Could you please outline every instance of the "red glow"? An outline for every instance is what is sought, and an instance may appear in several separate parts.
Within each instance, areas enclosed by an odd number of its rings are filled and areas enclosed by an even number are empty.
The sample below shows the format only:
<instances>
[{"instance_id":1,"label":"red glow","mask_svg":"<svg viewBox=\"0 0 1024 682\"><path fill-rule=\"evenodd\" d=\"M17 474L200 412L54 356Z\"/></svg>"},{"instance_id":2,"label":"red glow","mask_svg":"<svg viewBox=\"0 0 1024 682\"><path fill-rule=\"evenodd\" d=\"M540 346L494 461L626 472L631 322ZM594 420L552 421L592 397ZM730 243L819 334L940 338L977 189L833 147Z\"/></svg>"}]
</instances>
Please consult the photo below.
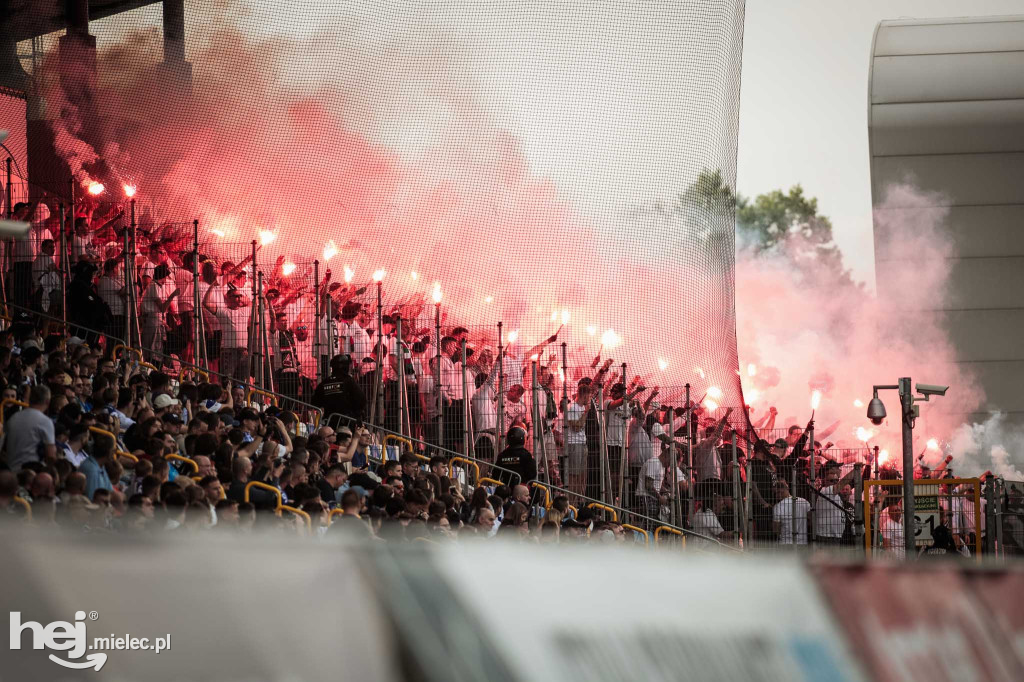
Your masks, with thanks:
<instances>
[{"instance_id":1,"label":"red glow","mask_svg":"<svg viewBox=\"0 0 1024 682\"><path fill-rule=\"evenodd\" d=\"M125 195L129 198L134 197L137 191L137 187L129 184L125 184L123 188Z\"/></svg>"},{"instance_id":2,"label":"red glow","mask_svg":"<svg viewBox=\"0 0 1024 682\"><path fill-rule=\"evenodd\" d=\"M101 183L97 182L93 182L87 187L87 191L94 196L103 193L106 187Z\"/></svg>"}]
</instances>

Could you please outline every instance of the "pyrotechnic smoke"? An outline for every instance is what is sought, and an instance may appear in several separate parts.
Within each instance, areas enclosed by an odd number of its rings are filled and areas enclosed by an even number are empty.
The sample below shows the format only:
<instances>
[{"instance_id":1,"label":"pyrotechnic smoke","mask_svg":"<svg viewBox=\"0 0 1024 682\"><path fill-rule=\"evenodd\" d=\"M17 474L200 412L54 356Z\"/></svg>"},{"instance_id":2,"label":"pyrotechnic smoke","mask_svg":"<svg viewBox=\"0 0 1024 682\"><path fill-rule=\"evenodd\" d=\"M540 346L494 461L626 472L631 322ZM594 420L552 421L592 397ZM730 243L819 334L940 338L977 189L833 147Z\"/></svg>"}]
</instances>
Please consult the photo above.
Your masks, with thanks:
<instances>
[{"instance_id":1,"label":"pyrotechnic smoke","mask_svg":"<svg viewBox=\"0 0 1024 682\"><path fill-rule=\"evenodd\" d=\"M779 406L778 427L805 423L811 414L803 409L815 388L821 387L822 396L815 420L820 430L837 419L842 423L831 440L842 446L858 447L868 434L865 407L873 384L894 384L900 376L910 376L917 382L951 385L946 397L921 405L922 415L915 428L915 455L924 452L925 461L935 464L948 452L958 458L951 466L961 473L975 475L995 465L1001 443L1019 458L1024 448L1012 448L998 419L976 427L962 427L965 414L977 409L983 398L973 376L962 370L940 316L933 313L907 313L913 311L941 310L947 295L949 240L943 235L943 202L908 185L889 186L883 204L898 206L904 210L878 212L876 221L888 221L875 230L887 240L880 251L898 258L912 258L913 266L898 273L899 281L879 286L882 291L900 290L900 297L881 298L857 287L839 284L833 273L811 270L814 287L800 280L792 261L780 253L768 258L740 257L737 268L738 335L741 361L757 363L758 374L743 378L745 388L759 389L762 397L755 409L766 410L769 405ZM899 406L896 392L881 393L890 417L866 442L898 453L900 449ZM896 276L894 270L879 264L879 279ZM928 450L927 441L934 438L948 446ZM1022 466L1020 460L1005 465Z\"/></svg>"},{"instance_id":2,"label":"pyrotechnic smoke","mask_svg":"<svg viewBox=\"0 0 1024 682\"><path fill-rule=\"evenodd\" d=\"M133 178L141 205L155 203L158 217L185 225L198 217L208 249L241 256L264 229L276 235L259 256L264 264L281 255L304 270L315 257L341 281L343 266L365 283L373 272L383 269L385 297L392 301L418 296L429 304L434 282L440 282L446 318L495 335L498 320L519 333L524 350L564 326L558 340L569 343L570 364L588 365L599 349L630 365L629 377L648 376L648 385L679 386L690 380L698 397L712 383L723 388L723 405L739 404L731 296L723 295L732 276L732 232L708 218L698 228L709 252L677 258L694 244L683 228L664 220L639 219L624 208L610 227L571 200L568 191L537 170L493 100L480 95L479 75L499 62L480 61L476 49L455 49L460 37L434 27L429 12L383 24L369 5L373 20L357 12L341 21L325 16L321 28L298 40L237 28L234 15L190 6L187 57L194 67L194 87L189 94L165 87L157 60L163 51L158 30L135 32L100 56L101 103L106 138L117 141L119 172ZM694 160L660 150L668 160L661 172L680 194L701 167L729 164L690 140ZM671 199L653 179L628 175L613 162L586 172L613 174L634 191L635 206L659 195ZM649 60L643 66L681 74L686 67L678 60ZM627 40L615 69L632 68L630 52L647 43ZM603 69L609 58L568 51L566 60L589 60ZM683 32L690 24L666 13L667 26ZM659 121L646 117L632 126L646 131ZM717 120L710 116L687 127L694 131ZM697 377L691 371L698 357L707 374ZM680 100L694 95L675 82ZM677 131L678 110L665 115ZM662 399L680 399L681 388Z\"/></svg>"},{"instance_id":3,"label":"pyrotechnic smoke","mask_svg":"<svg viewBox=\"0 0 1024 682\"><path fill-rule=\"evenodd\" d=\"M1019 427L1007 425L1003 415L995 414L982 424L963 424L953 432L948 446L950 454L954 455L954 462L950 464L958 475L976 475L987 470L1011 480L1024 481L1024 434Z\"/></svg>"}]
</instances>

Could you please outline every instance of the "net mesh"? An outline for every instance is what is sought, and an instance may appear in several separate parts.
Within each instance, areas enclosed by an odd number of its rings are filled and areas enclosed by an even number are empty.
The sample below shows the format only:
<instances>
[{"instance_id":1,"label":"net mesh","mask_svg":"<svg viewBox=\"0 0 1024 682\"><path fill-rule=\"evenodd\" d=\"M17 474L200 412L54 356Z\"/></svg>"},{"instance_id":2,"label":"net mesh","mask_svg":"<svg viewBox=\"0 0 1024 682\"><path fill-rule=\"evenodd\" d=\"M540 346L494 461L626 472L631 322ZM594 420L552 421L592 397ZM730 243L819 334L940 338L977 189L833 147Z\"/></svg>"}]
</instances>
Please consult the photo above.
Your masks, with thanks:
<instances>
[{"instance_id":1,"label":"net mesh","mask_svg":"<svg viewBox=\"0 0 1024 682\"><path fill-rule=\"evenodd\" d=\"M447 0L436 2L356 2L327 6L319 2L185 2L180 27L173 2L148 4L91 22L98 49L95 78L77 61L60 57L72 40L45 15L21 17L21 25L39 25L39 37L18 43L24 69L35 77L29 127L44 121L57 154L75 174L78 202L123 203L122 185L136 186L140 223L181 225L165 229L170 249L186 250L193 220L199 220L201 250L237 262L253 239L263 240L257 264L278 287L300 289L312 309L312 262L339 283L348 275L373 307L372 273L382 270L384 307L410 318L432 319L434 297L441 297L444 333L466 326L476 347L497 346L499 321L513 353L527 364L533 347L545 363L565 342L572 380L593 374L597 356L652 388L659 385L662 403L680 403L687 383L716 407L742 405L735 335L733 210L721 190L734 188L743 1L664 1L636 3ZM24 183L52 205L68 199L67 171L35 160ZM107 192L92 198L83 189L102 182Z\"/></svg>"}]
</instances>

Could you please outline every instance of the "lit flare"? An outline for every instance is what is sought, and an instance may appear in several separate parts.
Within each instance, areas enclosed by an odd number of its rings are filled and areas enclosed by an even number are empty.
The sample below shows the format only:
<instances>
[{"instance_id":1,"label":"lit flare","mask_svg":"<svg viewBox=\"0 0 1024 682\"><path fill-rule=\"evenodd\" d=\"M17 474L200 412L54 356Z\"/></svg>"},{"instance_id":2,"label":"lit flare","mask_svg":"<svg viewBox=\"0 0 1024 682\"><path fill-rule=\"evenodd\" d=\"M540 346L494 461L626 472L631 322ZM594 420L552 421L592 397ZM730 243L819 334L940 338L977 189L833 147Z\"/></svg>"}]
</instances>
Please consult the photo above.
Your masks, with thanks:
<instances>
[{"instance_id":1,"label":"lit flare","mask_svg":"<svg viewBox=\"0 0 1024 682\"><path fill-rule=\"evenodd\" d=\"M334 241L335 240L329 240L325 246L322 253L324 262L326 263L338 253L338 249Z\"/></svg>"}]
</instances>

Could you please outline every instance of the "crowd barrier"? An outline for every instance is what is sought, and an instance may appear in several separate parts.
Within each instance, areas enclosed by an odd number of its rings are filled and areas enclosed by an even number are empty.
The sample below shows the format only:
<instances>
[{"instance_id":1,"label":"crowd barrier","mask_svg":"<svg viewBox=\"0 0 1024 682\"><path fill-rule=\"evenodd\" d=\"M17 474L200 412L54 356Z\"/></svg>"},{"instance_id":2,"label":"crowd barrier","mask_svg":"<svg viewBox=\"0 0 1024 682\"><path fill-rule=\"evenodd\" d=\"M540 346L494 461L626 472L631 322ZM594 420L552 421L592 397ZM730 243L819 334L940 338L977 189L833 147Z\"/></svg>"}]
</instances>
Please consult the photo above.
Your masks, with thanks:
<instances>
[{"instance_id":1,"label":"crowd barrier","mask_svg":"<svg viewBox=\"0 0 1024 682\"><path fill-rule=\"evenodd\" d=\"M527 407L524 414L537 418L544 402L546 414L536 421L546 427L528 430L528 442L538 459L538 479L530 485L538 496L535 505L541 514L550 509L556 495L568 498L571 508L596 510L599 518L644 530L647 535L635 534L646 544L657 544L668 531L655 532L659 525L701 538L699 544L771 552L799 551L800 543L780 544L773 511L762 507L752 469L749 441L738 437L720 447L722 483L716 498L723 506L713 510L724 533L712 539L707 528L695 523L699 491L691 482L697 473L685 443L697 444L704 431L725 415L720 406L696 419L686 419L684 402L670 410L662 428L666 439L675 443L680 478L677 489L664 494L660 511L637 505L637 471L630 466L627 451L617 461L613 456L616 439L609 436L620 408L609 407L601 389L586 414L597 426L597 447L589 449L581 488L562 478L565 462L547 429L562 438L566 432L565 409L570 394L563 380L560 393L542 398L539 378L534 392L539 405ZM949 522L957 524L954 534L972 555L1018 556L1024 543L1021 504L1022 483L997 480L983 491L981 481L957 479L955 484L970 487L972 509L965 519ZM836 545L820 545L816 548L847 553L885 554L879 526L878 490L896 483L864 479L860 468L868 464L876 475L880 471L876 448L815 449L810 461L819 475L827 462L839 463L841 474L856 473L842 513L847 514L850 528ZM501 479L492 460L475 457L475 444L481 441L473 432L473 419L464 420L462 437L449 440L444 430L418 430L403 416L401 433L387 429L382 419L371 425L382 447L375 462L412 452L425 466L431 453L440 453L447 458L449 470L470 491L478 485L496 487ZM322 412L313 405L252 384L234 382L244 388L245 402L261 410L274 404L296 415L296 435L310 434L320 425ZM946 483L917 483L922 492L918 515L926 530L916 529L922 550L928 546L940 512L932 502L956 506L964 495L923 494ZM819 505L839 507L811 487L807 478L795 481L797 497L808 500L807 541L812 546L817 544L815 520ZM143 360L144 351L115 340L109 347L124 367L154 371L154 365ZM179 382L194 377L226 383L232 378L182 362L175 377ZM787 437L788 429L751 430L741 422L726 420L724 425L747 437ZM24 401L7 399L0 406L0 425L10 407L25 407ZM116 457L131 462L138 459L119 448ZM415 437L410 432L439 435L433 440ZM325 425L340 425L341 417L335 414ZM562 368L564 374L583 371L570 365ZM492 438L496 450L503 443L491 434L478 434ZM170 359L162 353L150 353L162 363ZM195 468L193 461L180 457L182 466ZM60 322L34 311L36 319ZM81 328L82 332L101 336L101 331ZM642 385L644 380L635 378L626 385ZM537 363L528 363L532 375ZM8 309L23 310L16 303ZM626 422L621 429L635 428Z\"/></svg>"}]
</instances>

